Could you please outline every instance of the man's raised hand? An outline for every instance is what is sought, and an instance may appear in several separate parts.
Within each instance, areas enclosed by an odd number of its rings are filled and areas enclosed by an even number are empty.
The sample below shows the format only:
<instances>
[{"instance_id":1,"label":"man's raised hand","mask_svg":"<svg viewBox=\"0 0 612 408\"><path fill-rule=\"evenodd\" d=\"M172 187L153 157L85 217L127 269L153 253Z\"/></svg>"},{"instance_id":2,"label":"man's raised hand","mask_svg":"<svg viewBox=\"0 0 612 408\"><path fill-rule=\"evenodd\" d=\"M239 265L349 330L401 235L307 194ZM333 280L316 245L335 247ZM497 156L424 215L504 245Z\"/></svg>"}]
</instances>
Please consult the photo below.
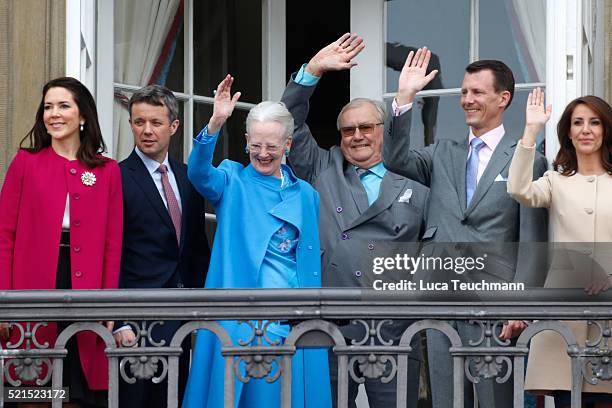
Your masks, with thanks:
<instances>
[{"instance_id":1,"label":"man's raised hand","mask_svg":"<svg viewBox=\"0 0 612 408\"><path fill-rule=\"evenodd\" d=\"M229 73L219 84L215 91L213 113L208 125L208 134L214 134L219 130L230 116L231 116L237 102L241 95L241 93L237 92L231 97L231 89L234 79Z\"/></svg>"},{"instance_id":2,"label":"man's raised hand","mask_svg":"<svg viewBox=\"0 0 612 408\"><path fill-rule=\"evenodd\" d=\"M398 83L398 90L396 98L396 103L401 106L413 102L416 93L422 90L437 74L439 70L434 70L426 75L426 71L431 57L431 51L425 47L421 47L416 52L410 51L407 57L404 65L401 71Z\"/></svg>"},{"instance_id":3,"label":"man's raised hand","mask_svg":"<svg viewBox=\"0 0 612 408\"><path fill-rule=\"evenodd\" d=\"M337 40L323 48L309 61L305 69L309 74L320 77L324 73L328 71L349 69L358 64L353 60L365 47L363 39L354 33L346 33Z\"/></svg>"}]
</instances>

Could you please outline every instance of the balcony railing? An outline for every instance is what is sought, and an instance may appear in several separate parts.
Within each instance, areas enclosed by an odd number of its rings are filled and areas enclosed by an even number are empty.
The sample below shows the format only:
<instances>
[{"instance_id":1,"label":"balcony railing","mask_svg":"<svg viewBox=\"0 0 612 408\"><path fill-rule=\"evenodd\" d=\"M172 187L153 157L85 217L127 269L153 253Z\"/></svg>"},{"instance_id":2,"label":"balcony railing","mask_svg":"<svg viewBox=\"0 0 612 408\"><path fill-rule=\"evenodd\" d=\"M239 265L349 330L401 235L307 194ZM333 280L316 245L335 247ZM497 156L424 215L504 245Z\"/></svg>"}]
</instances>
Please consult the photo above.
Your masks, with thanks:
<instances>
[{"instance_id":1,"label":"balcony railing","mask_svg":"<svg viewBox=\"0 0 612 408\"><path fill-rule=\"evenodd\" d=\"M291 407L291 357L299 347L330 347L338 358L339 380L338 399L340 408L347 406L348 378L356 373L349 368L357 363L368 378L382 379L385 364L393 365L392 375L397 377L397 407L405 407L408 359L412 337L427 329L437 329L450 339L454 368L454 407L463 407L463 382L495 377L499 383L514 378L514 407L523 407L524 363L529 341L539 331L552 330L560 334L567 343L572 369L572 407L581 407L582 379L592 383L612 380L612 293L597 296L594 301L585 302L583 292L578 290L533 291L491 294L496 301L475 301L466 295L402 292L396 293L357 289L306 289L210 290L173 289L167 290L49 291L20 291L0 292L0 321L21 323L20 340L0 351L6 386L17 386L29 378L27 366L46 364L48 375L38 384L60 388L62 379L63 360L67 353L64 347L68 339L84 329L94 331L104 340L109 361L109 408L117 407L119 375L128 381L135 377L157 381L168 377L168 407L178 407L178 363L182 340L198 329L209 329L220 339L226 364L225 379L225 407L233 407L235 379L259 378L279 369L282 407ZM185 322L169 343L156 346L117 348L110 332L97 322L106 320L151 321L180 320ZM254 339L259 337L264 345L234 344L217 320L250 321ZM380 320L407 319L416 321L406 329L399 344L387 345L382 337ZM36 330L47 321L75 322L60 332L54 348L36 341ZM514 343L499 340L495 330L507 319L533 321ZM560 320L586 320L597 328L598 336L578 345L574 334ZM284 343L276 345L266 343L266 321L290 321L292 328ZM445 320L474 321L481 329L481 338L464 345L457 332ZM351 320L368 328L363 340L348 345L338 326ZM155 377L154 361L165 367L160 378ZM17 371L6 368L13 365L23 378L10 376ZM252 362L245 368L240 369L240 360ZM53 400L52 407L61 407L61 400ZM271 370L271 361L275 361L276 370Z\"/></svg>"}]
</instances>

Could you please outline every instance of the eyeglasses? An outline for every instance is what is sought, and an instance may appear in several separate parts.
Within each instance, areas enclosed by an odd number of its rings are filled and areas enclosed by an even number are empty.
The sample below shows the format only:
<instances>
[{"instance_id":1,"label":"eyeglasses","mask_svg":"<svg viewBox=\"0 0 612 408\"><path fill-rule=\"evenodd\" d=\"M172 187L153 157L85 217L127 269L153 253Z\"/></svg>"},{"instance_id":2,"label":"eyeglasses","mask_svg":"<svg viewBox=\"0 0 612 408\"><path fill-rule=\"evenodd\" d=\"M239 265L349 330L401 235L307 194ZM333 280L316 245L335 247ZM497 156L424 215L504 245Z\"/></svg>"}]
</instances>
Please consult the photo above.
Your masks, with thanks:
<instances>
[{"instance_id":1,"label":"eyeglasses","mask_svg":"<svg viewBox=\"0 0 612 408\"><path fill-rule=\"evenodd\" d=\"M261 152L265 149L267 152L274 153L279 152L282 148L284 146L278 145L264 145L256 143L250 143L249 146L250 151L257 154Z\"/></svg>"},{"instance_id":2,"label":"eyeglasses","mask_svg":"<svg viewBox=\"0 0 612 408\"><path fill-rule=\"evenodd\" d=\"M358 128L361 134L367 135L372 134L376 126L383 125L382 121L381 123L369 123L361 124L357 126L341 127L339 132L344 136L353 136Z\"/></svg>"}]
</instances>

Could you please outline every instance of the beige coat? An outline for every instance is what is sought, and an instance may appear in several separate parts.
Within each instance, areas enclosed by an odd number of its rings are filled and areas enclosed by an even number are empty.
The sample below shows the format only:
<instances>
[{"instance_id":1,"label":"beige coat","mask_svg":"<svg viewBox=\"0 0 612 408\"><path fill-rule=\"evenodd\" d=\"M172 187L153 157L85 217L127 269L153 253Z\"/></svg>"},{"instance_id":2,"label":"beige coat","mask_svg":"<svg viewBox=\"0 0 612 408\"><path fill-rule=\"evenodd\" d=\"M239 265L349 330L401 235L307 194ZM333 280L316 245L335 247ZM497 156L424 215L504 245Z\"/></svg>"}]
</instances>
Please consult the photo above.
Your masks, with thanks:
<instances>
[{"instance_id":1,"label":"beige coat","mask_svg":"<svg viewBox=\"0 0 612 408\"><path fill-rule=\"evenodd\" d=\"M532 170L535 148L526 148L519 141L510 168L507 186L509 194L525 206L549 208L550 223L555 250L545 287L583 288L589 283L603 278L607 274L612 274L612 254L610 250L612 243L612 177L608 174L597 176L586 176L578 174L567 177L555 171L548 171L539 179L532 182ZM531 343L525 385L525 389L534 391L571 390L570 358L567 354L567 345L561 336L550 330L535 335ZM586 340L595 338L599 332L595 326L587 327L586 322L563 322L572 329L580 346L584 346ZM583 392L612 393L612 381L603 381L594 386L584 381Z\"/></svg>"}]
</instances>

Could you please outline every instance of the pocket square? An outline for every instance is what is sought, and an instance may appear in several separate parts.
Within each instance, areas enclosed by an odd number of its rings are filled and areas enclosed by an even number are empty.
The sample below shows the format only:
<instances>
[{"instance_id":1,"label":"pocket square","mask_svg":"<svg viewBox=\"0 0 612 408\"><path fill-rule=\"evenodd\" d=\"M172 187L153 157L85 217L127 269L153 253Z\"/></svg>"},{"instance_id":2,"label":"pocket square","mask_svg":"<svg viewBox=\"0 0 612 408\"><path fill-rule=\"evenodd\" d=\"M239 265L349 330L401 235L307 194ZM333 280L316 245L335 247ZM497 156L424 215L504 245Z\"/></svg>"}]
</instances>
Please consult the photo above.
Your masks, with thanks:
<instances>
[{"instance_id":1,"label":"pocket square","mask_svg":"<svg viewBox=\"0 0 612 408\"><path fill-rule=\"evenodd\" d=\"M494 181L496 182L500 181L498 182L507 182L507 178L503 176L502 176L501 172L495 179Z\"/></svg>"},{"instance_id":2,"label":"pocket square","mask_svg":"<svg viewBox=\"0 0 612 408\"><path fill-rule=\"evenodd\" d=\"M411 190L410 188L406 190L398 200L398 202L402 202L409 203L412 195L412 188Z\"/></svg>"}]
</instances>

